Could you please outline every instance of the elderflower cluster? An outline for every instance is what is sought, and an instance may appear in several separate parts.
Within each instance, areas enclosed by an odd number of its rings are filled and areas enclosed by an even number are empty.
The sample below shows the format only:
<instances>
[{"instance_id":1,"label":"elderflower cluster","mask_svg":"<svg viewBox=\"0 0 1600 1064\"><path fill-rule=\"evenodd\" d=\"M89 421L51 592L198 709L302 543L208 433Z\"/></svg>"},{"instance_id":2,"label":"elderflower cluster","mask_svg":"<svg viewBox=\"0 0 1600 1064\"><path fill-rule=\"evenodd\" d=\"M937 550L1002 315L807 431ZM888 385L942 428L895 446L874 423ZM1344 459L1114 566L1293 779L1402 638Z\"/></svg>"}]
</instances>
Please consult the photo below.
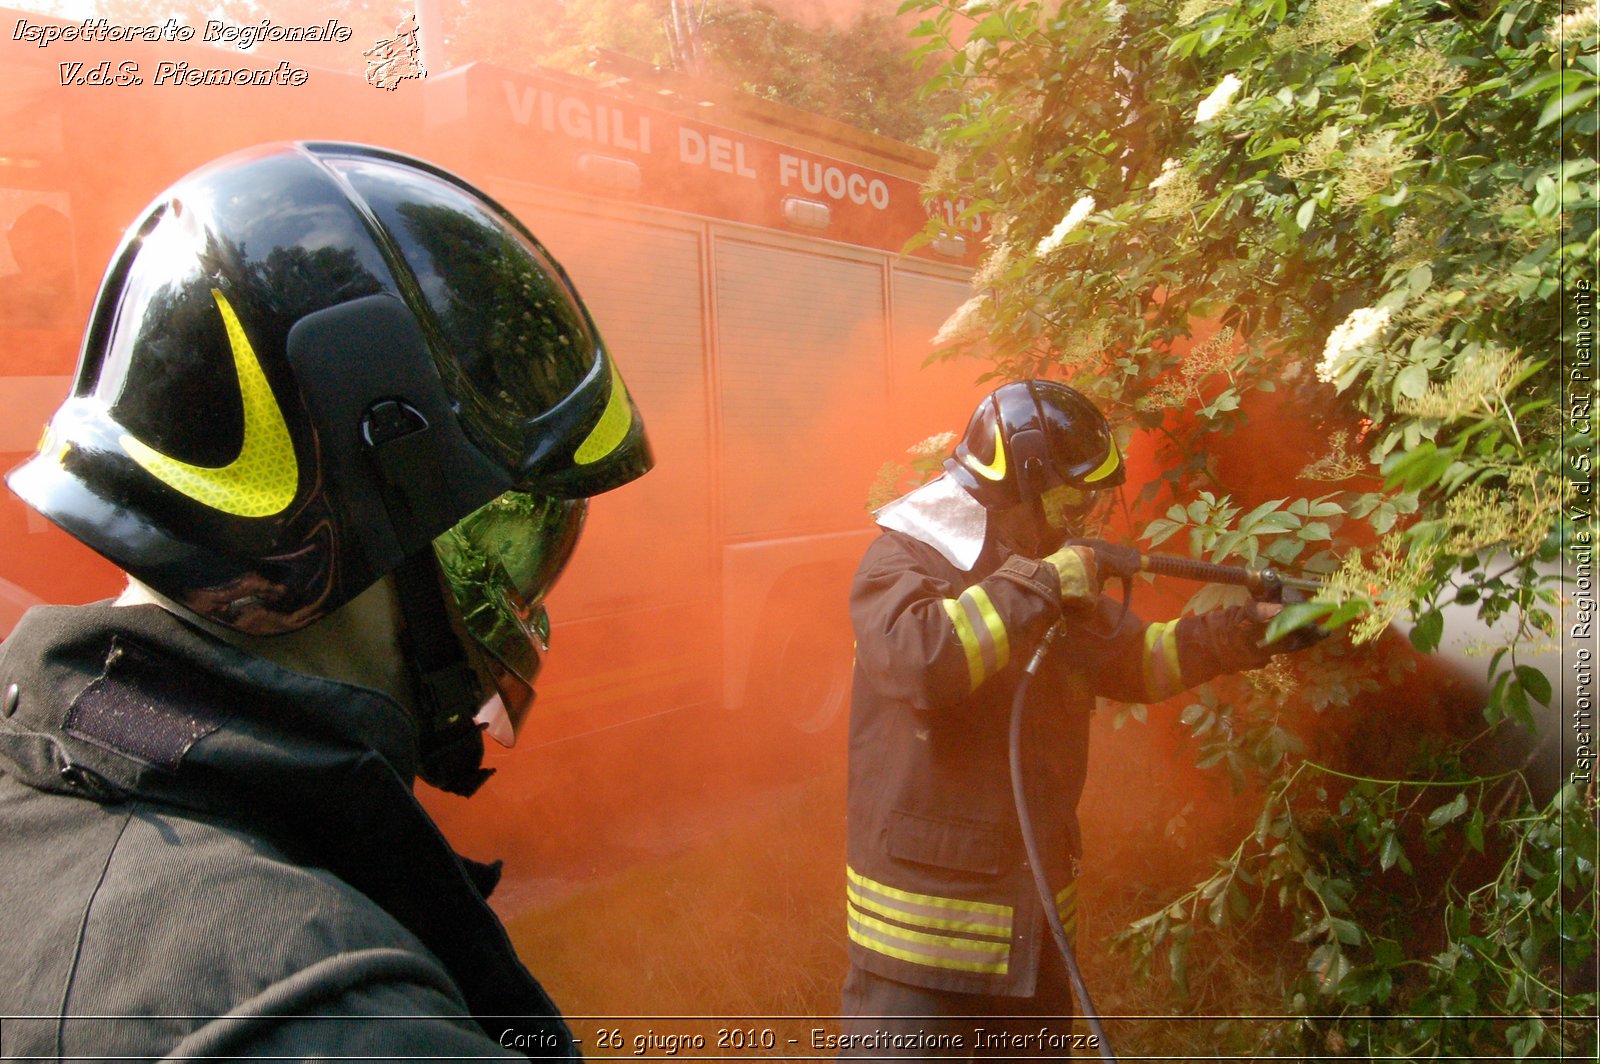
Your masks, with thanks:
<instances>
[{"instance_id":1,"label":"elderflower cluster","mask_svg":"<svg viewBox=\"0 0 1600 1064\"><path fill-rule=\"evenodd\" d=\"M970 282L972 288L978 290L986 290L997 286L1003 279L1011 263L1015 248L1010 242L1000 242L994 246L981 262Z\"/></svg>"},{"instance_id":2,"label":"elderflower cluster","mask_svg":"<svg viewBox=\"0 0 1600 1064\"><path fill-rule=\"evenodd\" d=\"M1400 106L1418 106L1430 103L1461 85L1467 79L1465 70L1452 64L1439 52L1417 47L1408 55L1395 76L1384 89L1391 100Z\"/></svg>"},{"instance_id":3,"label":"elderflower cluster","mask_svg":"<svg viewBox=\"0 0 1600 1064\"><path fill-rule=\"evenodd\" d=\"M946 195L953 199L959 198L962 182L958 172L960 161L954 153L946 152L939 155L933 167L923 181L924 190L929 195Z\"/></svg>"},{"instance_id":4,"label":"elderflower cluster","mask_svg":"<svg viewBox=\"0 0 1600 1064\"><path fill-rule=\"evenodd\" d=\"M1035 249L1035 256L1040 257L1048 255L1059 247L1067 235L1081 223L1095 208L1095 198L1086 195L1077 200L1062 219L1047 236L1041 239Z\"/></svg>"},{"instance_id":5,"label":"elderflower cluster","mask_svg":"<svg viewBox=\"0 0 1600 1064\"><path fill-rule=\"evenodd\" d=\"M1257 693L1279 704L1286 704L1301 685L1295 673L1282 655L1271 660L1266 666L1250 670L1243 674L1244 681Z\"/></svg>"},{"instance_id":6,"label":"elderflower cluster","mask_svg":"<svg viewBox=\"0 0 1600 1064\"><path fill-rule=\"evenodd\" d=\"M1374 553L1370 562L1358 551L1349 555L1340 569L1327 580L1318 596L1319 600L1336 602L1366 601L1371 609L1353 625L1350 639L1357 645L1375 640L1421 591L1429 579L1434 563L1443 551L1439 544L1428 544L1416 547L1382 546Z\"/></svg>"},{"instance_id":7,"label":"elderflower cluster","mask_svg":"<svg viewBox=\"0 0 1600 1064\"><path fill-rule=\"evenodd\" d=\"M1056 362L1067 369L1075 369L1089 365L1103 353L1108 329L1105 320L1096 320L1069 332L1057 339Z\"/></svg>"},{"instance_id":8,"label":"elderflower cluster","mask_svg":"<svg viewBox=\"0 0 1600 1064\"><path fill-rule=\"evenodd\" d=\"M1180 166L1179 160L1172 158L1168 158L1163 162L1160 174L1149 183L1148 188L1155 191L1171 181L1178 171Z\"/></svg>"},{"instance_id":9,"label":"elderflower cluster","mask_svg":"<svg viewBox=\"0 0 1600 1064\"><path fill-rule=\"evenodd\" d=\"M1160 219L1187 215L1205 197L1198 178L1186 168L1178 168L1170 171L1165 170L1150 186L1156 192L1145 209L1145 215L1153 219Z\"/></svg>"},{"instance_id":10,"label":"elderflower cluster","mask_svg":"<svg viewBox=\"0 0 1600 1064\"><path fill-rule=\"evenodd\" d=\"M1344 155L1334 199L1342 206L1353 206L1388 189L1401 169L1413 159L1412 149L1398 142L1394 131L1386 130L1362 137L1353 148Z\"/></svg>"},{"instance_id":11,"label":"elderflower cluster","mask_svg":"<svg viewBox=\"0 0 1600 1064\"><path fill-rule=\"evenodd\" d=\"M1422 418L1450 422L1472 414L1492 414L1503 401L1511 382L1520 370L1521 366L1514 353L1497 346L1489 346L1461 359L1449 381L1443 384L1430 384L1418 399L1397 403L1399 412Z\"/></svg>"},{"instance_id":12,"label":"elderflower cluster","mask_svg":"<svg viewBox=\"0 0 1600 1064\"><path fill-rule=\"evenodd\" d=\"M1324 127L1299 149L1283 155L1278 168L1281 175L1292 180L1333 167L1339 159L1338 143L1343 132L1337 123Z\"/></svg>"},{"instance_id":13,"label":"elderflower cluster","mask_svg":"<svg viewBox=\"0 0 1600 1064\"><path fill-rule=\"evenodd\" d=\"M1434 246L1418 220L1410 215L1400 219L1394 227L1391 237L1391 264L1396 267L1407 268L1433 261L1436 254Z\"/></svg>"},{"instance_id":14,"label":"elderflower cluster","mask_svg":"<svg viewBox=\"0 0 1600 1064\"><path fill-rule=\"evenodd\" d=\"M1140 405L1142 409L1172 409L1181 407L1200 397L1200 387L1207 377L1216 372L1228 373L1233 363L1236 346L1236 333L1232 327L1224 327L1205 341L1194 346L1182 356L1176 376L1169 376L1149 392Z\"/></svg>"},{"instance_id":15,"label":"elderflower cluster","mask_svg":"<svg viewBox=\"0 0 1600 1064\"><path fill-rule=\"evenodd\" d=\"M1517 556L1530 556L1539 549L1555 522L1577 488L1575 483L1545 476L1535 467L1524 465L1508 470L1501 485L1493 488L1480 484L1472 484L1455 492L1446 502L1442 520L1454 530L1444 547L1451 552L1464 555L1504 549Z\"/></svg>"},{"instance_id":16,"label":"elderflower cluster","mask_svg":"<svg viewBox=\"0 0 1600 1064\"><path fill-rule=\"evenodd\" d=\"M1591 2L1577 10L1555 18L1546 30L1546 38L1559 48L1569 48L1583 44L1600 30L1600 3Z\"/></svg>"},{"instance_id":17,"label":"elderflower cluster","mask_svg":"<svg viewBox=\"0 0 1600 1064\"><path fill-rule=\"evenodd\" d=\"M1295 44L1302 48L1325 46L1335 51L1371 41L1377 33L1373 24L1375 14L1393 0L1315 0L1302 24L1293 31Z\"/></svg>"},{"instance_id":18,"label":"elderflower cluster","mask_svg":"<svg viewBox=\"0 0 1600 1064\"><path fill-rule=\"evenodd\" d=\"M952 431L932 435L909 448L907 453L915 458L941 457L949 453L956 442L957 434Z\"/></svg>"},{"instance_id":19,"label":"elderflower cluster","mask_svg":"<svg viewBox=\"0 0 1600 1064\"><path fill-rule=\"evenodd\" d=\"M946 345L967 334L981 330L981 323L978 319L978 314L988 297L986 293L980 293L967 300L950 315L941 326L931 341L935 347Z\"/></svg>"},{"instance_id":20,"label":"elderflower cluster","mask_svg":"<svg viewBox=\"0 0 1600 1064\"><path fill-rule=\"evenodd\" d=\"M1242 87L1242 82L1233 74L1229 72L1198 107L1195 116L1195 124L1202 124L1213 120L1225 110Z\"/></svg>"},{"instance_id":21,"label":"elderflower cluster","mask_svg":"<svg viewBox=\"0 0 1600 1064\"><path fill-rule=\"evenodd\" d=\"M1337 483L1355 476L1367 469L1367 463L1360 455L1352 455L1349 450L1349 431L1341 429L1333 433L1329 439L1330 451L1302 469L1298 475L1298 479L1330 483Z\"/></svg>"},{"instance_id":22,"label":"elderflower cluster","mask_svg":"<svg viewBox=\"0 0 1600 1064\"><path fill-rule=\"evenodd\" d=\"M1528 195L1518 182L1512 181L1505 184L1489 204L1488 214L1497 218L1501 230L1511 244L1529 253L1560 234L1563 218L1558 214L1541 214L1532 210Z\"/></svg>"},{"instance_id":23,"label":"elderflower cluster","mask_svg":"<svg viewBox=\"0 0 1600 1064\"><path fill-rule=\"evenodd\" d=\"M1331 332L1326 341L1322 357L1317 368L1317 378L1324 383L1334 383L1343 371L1349 355L1370 343L1391 321L1391 311L1387 308L1360 308L1351 312L1344 321Z\"/></svg>"}]
</instances>

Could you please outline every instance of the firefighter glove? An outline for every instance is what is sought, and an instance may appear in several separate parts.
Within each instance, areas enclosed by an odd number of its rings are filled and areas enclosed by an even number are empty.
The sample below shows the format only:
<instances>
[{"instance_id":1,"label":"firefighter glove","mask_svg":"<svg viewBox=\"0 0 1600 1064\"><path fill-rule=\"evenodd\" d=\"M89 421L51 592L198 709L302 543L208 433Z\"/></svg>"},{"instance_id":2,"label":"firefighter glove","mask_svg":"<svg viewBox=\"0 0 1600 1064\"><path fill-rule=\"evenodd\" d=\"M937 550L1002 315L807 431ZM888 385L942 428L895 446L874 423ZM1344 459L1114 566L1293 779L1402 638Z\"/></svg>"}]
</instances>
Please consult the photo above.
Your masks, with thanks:
<instances>
[{"instance_id":1,"label":"firefighter glove","mask_svg":"<svg viewBox=\"0 0 1600 1064\"><path fill-rule=\"evenodd\" d=\"M1067 546L1082 550L1086 549L1092 552L1098 581L1103 582L1111 578L1126 579L1140 572L1142 567L1142 556L1136 548L1111 543L1102 539L1073 539Z\"/></svg>"},{"instance_id":2,"label":"firefighter glove","mask_svg":"<svg viewBox=\"0 0 1600 1064\"><path fill-rule=\"evenodd\" d=\"M1104 574L1098 564L1097 554L1092 548L1068 543L1043 559L1044 564L1053 569L1058 578L1062 604L1090 599L1097 596Z\"/></svg>"},{"instance_id":3,"label":"firefighter glove","mask_svg":"<svg viewBox=\"0 0 1600 1064\"><path fill-rule=\"evenodd\" d=\"M1330 633L1314 623L1309 623L1292 630L1270 644L1260 643L1270 654L1294 653L1308 648L1327 638ZM1252 602L1248 608L1253 619L1260 625L1263 635L1268 624L1285 606L1307 601L1307 597L1299 590L1292 588L1284 588L1279 602Z\"/></svg>"}]
</instances>

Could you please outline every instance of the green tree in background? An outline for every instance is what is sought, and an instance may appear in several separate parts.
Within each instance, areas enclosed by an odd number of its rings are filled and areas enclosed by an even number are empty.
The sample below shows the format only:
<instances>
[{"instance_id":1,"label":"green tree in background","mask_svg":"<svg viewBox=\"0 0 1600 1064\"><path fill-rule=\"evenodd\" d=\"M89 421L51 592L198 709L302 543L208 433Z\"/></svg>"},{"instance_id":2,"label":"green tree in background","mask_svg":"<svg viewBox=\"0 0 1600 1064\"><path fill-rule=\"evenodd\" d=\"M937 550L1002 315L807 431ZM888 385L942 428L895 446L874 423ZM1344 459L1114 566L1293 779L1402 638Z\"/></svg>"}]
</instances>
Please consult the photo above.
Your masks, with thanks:
<instances>
[{"instance_id":1,"label":"green tree in background","mask_svg":"<svg viewBox=\"0 0 1600 1064\"><path fill-rule=\"evenodd\" d=\"M834 118L862 129L912 143L922 143L950 100L949 94L926 101L918 92L920 77L905 56L904 27L888 14L888 4L879 11L868 4L849 26L813 25L790 20L766 4L721 3L709 9L701 34L709 74L761 97Z\"/></svg>"},{"instance_id":2,"label":"green tree in background","mask_svg":"<svg viewBox=\"0 0 1600 1064\"><path fill-rule=\"evenodd\" d=\"M1592 393L1596 217L1596 5L1571 12L1551 0L990 0L909 0L929 92L959 94L930 191L964 199L991 222L990 248L971 299L940 331L945 352L992 359L994 377L1068 376L1123 423L1166 439L1166 473L1141 494L1150 546L1183 535L1193 553L1221 562L1274 565L1326 583L1314 602L1288 608L1276 630L1309 619L1349 629L1275 692L1207 694L1183 713L1202 755L1261 799L1255 830L1197 887L1134 925L1125 937L1142 961L1161 955L1181 988L1202 940L1215 944L1269 912L1281 913L1305 965L1287 1007L1332 1018L1285 1028L1352 1053L1422 1057L1594 1052L1596 791L1578 781L1542 795L1513 773L1474 768L1474 735L1432 752L1398 779L1315 760L1296 728L1296 715L1337 705L1364 686L1371 642L1399 616L1423 652L1439 646L1447 604L1468 606L1497 627L1484 727L1532 726L1534 703L1551 704L1553 679L1527 659L1561 640L1559 562L1593 557L1593 441L1588 419L1569 416L1569 386ZM1322 482L1322 494L1247 499L1218 479L1213 455L1252 410L1329 425L1326 454L1262 456L1285 484ZM1587 377L1572 381L1567 356L1588 358Z\"/></svg>"},{"instance_id":3,"label":"green tree in background","mask_svg":"<svg viewBox=\"0 0 1600 1064\"><path fill-rule=\"evenodd\" d=\"M906 57L903 24L882 8L865 3L856 18L844 24L820 18L804 19L758 0L534 0L519 5L499 0L464 0L444 7L446 42L452 63L482 58L519 69L541 64L580 74L590 73L597 49L621 53L661 68L691 74L764 98L834 118L862 129L914 143L923 140L939 114L940 99L926 100L917 92L921 80Z\"/></svg>"}]
</instances>

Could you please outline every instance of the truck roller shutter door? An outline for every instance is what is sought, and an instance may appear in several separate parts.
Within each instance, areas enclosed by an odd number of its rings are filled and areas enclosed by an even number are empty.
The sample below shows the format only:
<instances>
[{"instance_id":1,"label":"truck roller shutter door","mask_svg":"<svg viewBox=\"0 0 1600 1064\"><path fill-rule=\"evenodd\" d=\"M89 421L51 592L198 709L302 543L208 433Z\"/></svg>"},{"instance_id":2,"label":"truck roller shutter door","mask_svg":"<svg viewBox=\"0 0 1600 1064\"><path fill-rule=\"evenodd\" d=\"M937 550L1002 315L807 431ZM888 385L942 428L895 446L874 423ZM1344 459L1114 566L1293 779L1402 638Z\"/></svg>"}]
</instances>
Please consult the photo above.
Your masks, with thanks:
<instances>
[{"instance_id":1,"label":"truck roller shutter door","mask_svg":"<svg viewBox=\"0 0 1600 1064\"><path fill-rule=\"evenodd\" d=\"M974 383L980 367L970 359L963 358L923 365L933 350L933 338L948 317L974 294L965 279L939 276L897 266L893 273L893 345L891 379L893 398L887 422L893 429L892 452L885 457L900 458L900 450L937 433L960 431L987 389Z\"/></svg>"},{"instance_id":2,"label":"truck roller shutter door","mask_svg":"<svg viewBox=\"0 0 1600 1064\"><path fill-rule=\"evenodd\" d=\"M875 262L722 239L716 244L716 278L725 533L731 538L767 537L863 526L863 507L872 476L882 461L881 430L886 398L884 361L886 334L882 267Z\"/></svg>"},{"instance_id":3,"label":"truck roller shutter door","mask_svg":"<svg viewBox=\"0 0 1600 1064\"><path fill-rule=\"evenodd\" d=\"M621 369L643 417L656 458L656 468L637 482L594 499L582 546L574 555L570 575L582 574L586 609L677 600L703 595L711 562L710 459L705 379L706 367L700 236L699 231L514 207L572 278Z\"/></svg>"}]
</instances>

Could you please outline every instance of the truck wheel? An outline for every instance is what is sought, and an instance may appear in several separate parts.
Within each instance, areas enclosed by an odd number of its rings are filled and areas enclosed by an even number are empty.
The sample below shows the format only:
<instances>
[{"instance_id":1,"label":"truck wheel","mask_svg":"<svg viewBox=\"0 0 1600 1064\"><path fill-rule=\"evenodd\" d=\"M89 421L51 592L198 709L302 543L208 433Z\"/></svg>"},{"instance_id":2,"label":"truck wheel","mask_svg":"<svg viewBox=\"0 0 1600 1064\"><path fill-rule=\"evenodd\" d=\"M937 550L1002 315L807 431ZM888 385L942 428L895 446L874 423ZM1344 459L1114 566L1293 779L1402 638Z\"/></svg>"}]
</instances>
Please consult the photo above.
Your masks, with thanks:
<instances>
[{"instance_id":1,"label":"truck wheel","mask_svg":"<svg viewBox=\"0 0 1600 1064\"><path fill-rule=\"evenodd\" d=\"M763 626L758 659L760 671L752 685L755 695L749 708L771 724L774 731L794 736L821 736L843 720L850 695L853 643L846 610L841 601L836 608L819 609L787 604L788 608L772 612Z\"/></svg>"}]
</instances>

